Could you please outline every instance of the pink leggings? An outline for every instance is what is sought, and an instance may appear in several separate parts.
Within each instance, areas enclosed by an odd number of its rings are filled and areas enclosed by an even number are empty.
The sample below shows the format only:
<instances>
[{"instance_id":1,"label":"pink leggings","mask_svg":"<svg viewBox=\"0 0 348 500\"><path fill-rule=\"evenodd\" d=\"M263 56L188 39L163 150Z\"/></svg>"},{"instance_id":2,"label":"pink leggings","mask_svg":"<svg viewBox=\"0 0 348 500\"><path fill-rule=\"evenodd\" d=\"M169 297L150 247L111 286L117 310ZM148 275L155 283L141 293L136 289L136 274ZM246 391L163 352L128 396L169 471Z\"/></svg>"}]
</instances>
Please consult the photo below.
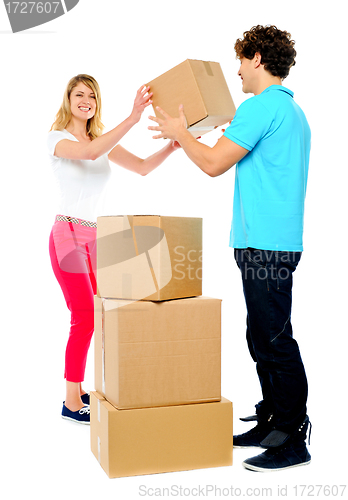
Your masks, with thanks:
<instances>
[{"instance_id":1,"label":"pink leggings","mask_svg":"<svg viewBox=\"0 0 348 500\"><path fill-rule=\"evenodd\" d=\"M96 264L96 227L88 227L94 223L71 217L58 216L69 221L56 220L52 228L49 243L49 250L53 270L63 292L67 306L71 313L71 324L65 357L65 377L67 381L76 382L82 382L84 377L87 355L94 329L94 296L96 292L96 280L95 276Z\"/></svg>"}]
</instances>

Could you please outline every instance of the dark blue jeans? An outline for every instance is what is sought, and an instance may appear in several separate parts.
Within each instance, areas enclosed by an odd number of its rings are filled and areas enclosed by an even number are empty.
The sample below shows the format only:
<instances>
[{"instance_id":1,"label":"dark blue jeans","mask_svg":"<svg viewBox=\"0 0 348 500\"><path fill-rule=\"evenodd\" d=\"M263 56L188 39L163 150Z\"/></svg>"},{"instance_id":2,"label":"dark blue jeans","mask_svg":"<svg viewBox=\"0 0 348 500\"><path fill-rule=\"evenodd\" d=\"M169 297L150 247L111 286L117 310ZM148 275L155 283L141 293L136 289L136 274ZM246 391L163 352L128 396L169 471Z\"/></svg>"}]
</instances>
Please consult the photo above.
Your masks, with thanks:
<instances>
[{"instance_id":1,"label":"dark blue jeans","mask_svg":"<svg viewBox=\"0 0 348 500\"><path fill-rule=\"evenodd\" d=\"M303 420L306 415L306 406L308 390L307 380L298 345L293 336L291 321L292 289L292 276L301 257L301 252L284 252L248 249L235 249L235 258L242 275L243 287L247 310L247 337L248 347L252 358L256 363L256 368L261 386L263 400L256 405L256 412L260 418L265 418L272 413L275 427L285 432L292 432Z\"/></svg>"}]
</instances>

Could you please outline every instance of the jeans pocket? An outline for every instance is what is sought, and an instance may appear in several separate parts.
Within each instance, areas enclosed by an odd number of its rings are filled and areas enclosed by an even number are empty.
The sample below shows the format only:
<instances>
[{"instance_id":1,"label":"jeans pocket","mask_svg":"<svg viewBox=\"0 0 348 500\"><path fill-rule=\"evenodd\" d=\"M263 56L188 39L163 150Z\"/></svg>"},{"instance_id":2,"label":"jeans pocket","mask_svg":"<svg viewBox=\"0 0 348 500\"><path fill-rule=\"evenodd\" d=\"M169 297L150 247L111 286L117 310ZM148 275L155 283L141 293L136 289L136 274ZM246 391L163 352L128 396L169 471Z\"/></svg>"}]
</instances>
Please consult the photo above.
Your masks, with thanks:
<instances>
[{"instance_id":1,"label":"jeans pocket","mask_svg":"<svg viewBox=\"0 0 348 500\"><path fill-rule=\"evenodd\" d=\"M277 253L277 277L278 289L291 290L293 281L292 279L292 275L296 268L300 260L302 253L300 252L287 252L283 251Z\"/></svg>"},{"instance_id":2,"label":"jeans pocket","mask_svg":"<svg viewBox=\"0 0 348 500\"><path fill-rule=\"evenodd\" d=\"M264 268L268 265L267 264L269 261L267 257L268 257L267 251L251 248L247 248L244 252L244 260L260 268Z\"/></svg>"}]
</instances>

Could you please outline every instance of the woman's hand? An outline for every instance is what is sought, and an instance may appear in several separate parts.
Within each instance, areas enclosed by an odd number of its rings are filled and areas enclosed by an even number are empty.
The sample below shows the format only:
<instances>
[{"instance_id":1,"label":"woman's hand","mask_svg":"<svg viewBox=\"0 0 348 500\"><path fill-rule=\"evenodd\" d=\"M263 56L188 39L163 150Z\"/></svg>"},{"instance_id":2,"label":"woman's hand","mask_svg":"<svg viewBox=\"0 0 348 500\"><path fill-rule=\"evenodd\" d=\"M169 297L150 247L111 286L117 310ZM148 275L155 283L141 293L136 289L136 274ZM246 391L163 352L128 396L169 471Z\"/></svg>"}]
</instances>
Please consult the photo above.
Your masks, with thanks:
<instances>
[{"instance_id":1,"label":"woman's hand","mask_svg":"<svg viewBox=\"0 0 348 500\"><path fill-rule=\"evenodd\" d=\"M142 85L138 90L134 102L133 109L131 115L130 115L134 122L137 123L140 119L143 112L145 108L151 104L152 104L151 95L152 97L152 92L148 93L151 87Z\"/></svg>"},{"instance_id":2,"label":"woman's hand","mask_svg":"<svg viewBox=\"0 0 348 500\"><path fill-rule=\"evenodd\" d=\"M222 133L224 133L226 129L224 128L221 129ZM232 118L229 122L229 124L230 126L232 122Z\"/></svg>"}]
</instances>

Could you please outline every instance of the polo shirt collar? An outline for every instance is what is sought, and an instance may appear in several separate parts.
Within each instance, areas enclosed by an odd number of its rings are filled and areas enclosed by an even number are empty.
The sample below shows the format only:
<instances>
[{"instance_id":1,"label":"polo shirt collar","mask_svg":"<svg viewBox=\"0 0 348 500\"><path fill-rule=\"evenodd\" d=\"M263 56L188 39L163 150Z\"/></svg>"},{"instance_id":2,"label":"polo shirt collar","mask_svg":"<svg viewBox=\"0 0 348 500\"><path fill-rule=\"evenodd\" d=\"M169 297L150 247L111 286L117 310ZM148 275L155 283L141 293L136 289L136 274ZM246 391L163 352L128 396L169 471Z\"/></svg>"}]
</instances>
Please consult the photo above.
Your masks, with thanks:
<instances>
[{"instance_id":1,"label":"polo shirt collar","mask_svg":"<svg viewBox=\"0 0 348 500\"><path fill-rule=\"evenodd\" d=\"M281 85L272 85L268 87L261 93L261 94L274 90L279 90L289 94L292 98L294 94L294 92L287 88Z\"/></svg>"}]
</instances>

